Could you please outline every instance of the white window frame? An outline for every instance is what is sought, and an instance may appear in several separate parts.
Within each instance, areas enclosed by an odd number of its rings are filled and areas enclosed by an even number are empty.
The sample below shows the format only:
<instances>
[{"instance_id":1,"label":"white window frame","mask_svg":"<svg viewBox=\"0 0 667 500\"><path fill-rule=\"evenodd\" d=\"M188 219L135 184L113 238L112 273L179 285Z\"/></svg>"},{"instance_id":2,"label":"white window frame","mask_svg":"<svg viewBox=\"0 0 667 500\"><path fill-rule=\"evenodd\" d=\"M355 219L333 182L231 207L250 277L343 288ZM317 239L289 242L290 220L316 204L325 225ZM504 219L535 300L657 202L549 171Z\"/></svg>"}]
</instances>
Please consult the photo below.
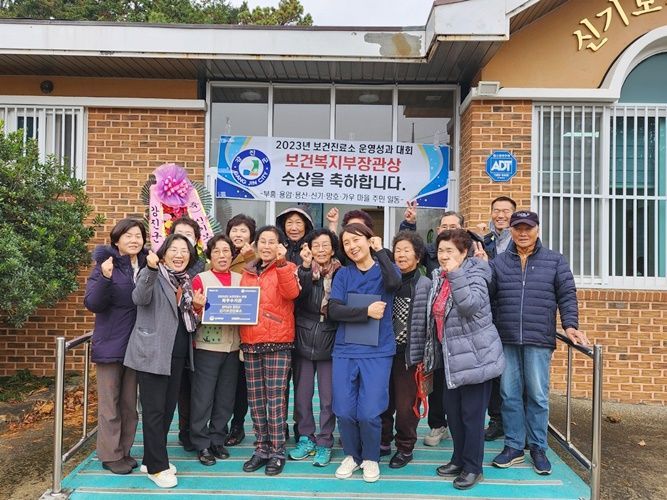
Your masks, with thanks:
<instances>
[{"instance_id":1,"label":"white window frame","mask_svg":"<svg viewBox=\"0 0 667 500\"><path fill-rule=\"evenodd\" d=\"M636 276L636 268L634 276L613 276L609 269L614 269L612 259L625 257L625 249L622 256L615 256L615 249L609 250L610 239L614 237L609 224L610 218L615 216L610 208L614 202L618 203L624 197L610 194L610 185L613 180L610 175L610 167L612 160L611 147L615 142L614 126L612 126L612 117L621 116L629 109L654 109L654 114L649 116L667 116L667 105L625 104L604 105L592 103L568 102L533 102L532 144L531 205L533 210L540 212L542 200L548 195L542 192L540 174L542 163L542 121L541 110L548 108L555 111L571 107L582 109L602 111L599 123L600 141L599 150L594 152L600 160L597 165L600 184L598 193L570 195L572 199L587 199L600 200L600 210L598 218L593 210L591 233L585 236L591 241L591 255L578 255L582 262L588 258L592 263L596 258L599 271L599 275L589 276L574 274L577 286L587 288L608 288L662 290L667 289L667 277L658 277ZM636 204L637 200L658 200L667 202L667 196L649 195L628 196L631 202ZM576 254L573 249L552 248L562 253L569 259ZM571 213L568 230L573 231L575 221ZM643 236L645 242L649 241L645 223ZM579 227L583 227L583 212L581 212ZM654 250L657 251L657 235L654 239ZM635 178L637 173L637 162L634 167ZM564 229L563 225L566 221L561 221L561 233ZM568 193L562 192L561 196L566 197ZM553 228L555 224L551 223L547 225ZM657 219L657 209L653 219ZM656 170L656 183L659 178ZM649 221L645 214L645 222ZM563 238L559 238L562 246ZM645 149L649 145L645 142Z\"/></svg>"},{"instance_id":2,"label":"white window frame","mask_svg":"<svg viewBox=\"0 0 667 500\"><path fill-rule=\"evenodd\" d=\"M27 127L23 129L23 144L30 138L37 138L40 162L44 162L49 155L56 154L58 149L64 150L73 167L73 176L81 180L86 180L86 151L87 129L87 114L83 106L50 105L26 102L21 104L11 103L6 103L0 100L0 118L4 121L3 130L5 134L18 130L18 118L23 117L25 121L29 118L33 118L33 134L29 137ZM71 117L73 126L69 143L65 145L66 137L64 123L66 117ZM58 133L56 123L60 117L60 130ZM38 123L37 129L34 128L34 123ZM63 154L58 159L62 159Z\"/></svg>"},{"instance_id":3,"label":"white window frame","mask_svg":"<svg viewBox=\"0 0 667 500\"><path fill-rule=\"evenodd\" d=\"M354 89L381 90L392 90L392 142L396 142L398 134L398 90L449 90L454 92L454 105L452 110L455 129L451 144L453 168L449 173L449 206L442 209L458 210L460 155L459 151L460 137L460 86L453 84L431 85L412 85L390 84L385 85L315 84L282 83L242 82L209 81L207 85L206 96L205 161L205 177L207 187L215 194L215 182L217 178L217 168L210 166L211 151L210 146L211 136L212 104L211 99L213 87L257 87L268 88L268 136L273 138L273 89L278 88L315 88L331 90L330 113L330 139L335 140L335 93L337 89L343 90ZM390 207L384 207L384 234L395 234L398 228L395 222L398 210L402 212L404 208ZM276 201L272 200L267 203L266 220L271 221L275 219L276 209Z\"/></svg>"}]
</instances>

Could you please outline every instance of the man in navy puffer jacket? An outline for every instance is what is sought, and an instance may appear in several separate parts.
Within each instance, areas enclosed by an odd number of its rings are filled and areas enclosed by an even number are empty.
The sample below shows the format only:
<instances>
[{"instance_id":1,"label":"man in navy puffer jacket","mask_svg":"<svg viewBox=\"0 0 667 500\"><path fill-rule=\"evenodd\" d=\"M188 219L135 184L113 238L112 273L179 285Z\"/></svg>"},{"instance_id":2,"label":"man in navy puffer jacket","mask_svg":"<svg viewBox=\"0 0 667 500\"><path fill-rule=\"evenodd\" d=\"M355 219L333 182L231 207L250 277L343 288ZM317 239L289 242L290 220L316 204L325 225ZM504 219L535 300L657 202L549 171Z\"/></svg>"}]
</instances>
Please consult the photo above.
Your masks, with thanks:
<instances>
[{"instance_id":1,"label":"man in navy puffer jacket","mask_svg":"<svg viewBox=\"0 0 667 500\"><path fill-rule=\"evenodd\" d=\"M539 219L537 213L519 210L511 216L510 225L513 240L508 249L490 262L493 273L490 293L495 313L494 319L503 344L506 366L501 378L502 412L505 434L505 448L492 462L494 466L505 468L524 461L524 444L528 442L534 470L539 474L550 474L551 466L546 456L549 403L549 378L551 358L556 345L556 311L560 313L562 327L572 342L587 344L586 336L578 330L578 306L574 279L568 263L563 255L542 246L538 237Z\"/></svg>"}]
</instances>

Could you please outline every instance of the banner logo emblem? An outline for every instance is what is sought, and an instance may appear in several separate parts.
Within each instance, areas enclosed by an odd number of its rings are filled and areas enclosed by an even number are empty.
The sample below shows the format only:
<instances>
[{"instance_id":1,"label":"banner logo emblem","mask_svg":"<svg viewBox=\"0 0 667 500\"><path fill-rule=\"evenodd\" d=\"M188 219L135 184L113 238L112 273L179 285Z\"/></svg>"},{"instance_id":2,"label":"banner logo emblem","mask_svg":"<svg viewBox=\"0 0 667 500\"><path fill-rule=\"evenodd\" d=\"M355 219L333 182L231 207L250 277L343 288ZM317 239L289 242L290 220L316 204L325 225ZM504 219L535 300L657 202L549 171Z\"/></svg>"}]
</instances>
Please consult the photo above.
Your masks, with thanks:
<instances>
[{"instance_id":1,"label":"banner logo emblem","mask_svg":"<svg viewBox=\"0 0 667 500\"><path fill-rule=\"evenodd\" d=\"M248 149L240 152L234 159L231 166L231 171L234 178L242 185L248 187L255 187L261 185L269 176L271 170L271 166L268 156L261 151L256 149Z\"/></svg>"}]
</instances>

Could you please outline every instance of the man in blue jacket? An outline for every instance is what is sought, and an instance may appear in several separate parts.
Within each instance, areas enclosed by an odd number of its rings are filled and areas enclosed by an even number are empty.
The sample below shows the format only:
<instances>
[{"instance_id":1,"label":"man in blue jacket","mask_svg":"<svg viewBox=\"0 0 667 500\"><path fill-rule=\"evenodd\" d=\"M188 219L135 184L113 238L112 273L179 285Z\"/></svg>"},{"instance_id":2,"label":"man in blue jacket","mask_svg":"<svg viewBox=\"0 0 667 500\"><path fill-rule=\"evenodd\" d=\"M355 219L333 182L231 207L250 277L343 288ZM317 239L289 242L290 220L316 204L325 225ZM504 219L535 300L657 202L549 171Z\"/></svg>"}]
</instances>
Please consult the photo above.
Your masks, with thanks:
<instances>
[{"instance_id":1,"label":"man in blue jacket","mask_svg":"<svg viewBox=\"0 0 667 500\"><path fill-rule=\"evenodd\" d=\"M524 444L528 443L534 470L539 474L551 474L551 465L546 456L549 403L549 381L551 357L556 345L556 311L560 313L562 326L569 339L576 343L589 344L586 336L578 330L578 306L574 279L568 263L562 254L543 247L538 237L539 219L537 213L521 210L513 213L510 222L512 240L506 251L489 261L494 275L489 291L495 310L495 323L503 344L506 366L501 378L502 413L505 435L505 449L491 462L495 467L506 468L524 461Z\"/></svg>"}]
</instances>

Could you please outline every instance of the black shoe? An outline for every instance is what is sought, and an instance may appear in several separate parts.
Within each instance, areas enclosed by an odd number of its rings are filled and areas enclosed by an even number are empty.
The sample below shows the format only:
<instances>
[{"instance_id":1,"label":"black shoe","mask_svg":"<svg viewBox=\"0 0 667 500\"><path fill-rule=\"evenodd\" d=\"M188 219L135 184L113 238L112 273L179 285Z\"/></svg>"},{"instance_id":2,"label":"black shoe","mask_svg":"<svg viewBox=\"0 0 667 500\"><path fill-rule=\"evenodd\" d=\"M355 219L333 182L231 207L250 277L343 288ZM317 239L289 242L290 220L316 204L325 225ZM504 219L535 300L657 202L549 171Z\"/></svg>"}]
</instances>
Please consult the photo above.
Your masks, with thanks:
<instances>
[{"instance_id":1,"label":"black shoe","mask_svg":"<svg viewBox=\"0 0 667 500\"><path fill-rule=\"evenodd\" d=\"M213 466L216 462L216 458L213 454L210 448L205 448L198 451L198 458L201 464L207 466Z\"/></svg>"},{"instance_id":2,"label":"black shoe","mask_svg":"<svg viewBox=\"0 0 667 500\"><path fill-rule=\"evenodd\" d=\"M503 424L501 420L491 419L489 425L485 431L484 435L485 441L493 441L505 435L504 434Z\"/></svg>"},{"instance_id":3,"label":"black shoe","mask_svg":"<svg viewBox=\"0 0 667 500\"><path fill-rule=\"evenodd\" d=\"M115 461L109 462L102 462L102 467L107 470L111 471L112 473L121 475L128 474L132 471L132 467L124 459L120 459Z\"/></svg>"},{"instance_id":4,"label":"black shoe","mask_svg":"<svg viewBox=\"0 0 667 500\"><path fill-rule=\"evenodd\" d=\"M389 463L389 467L395 469L401 468L407 465L413 458L413 453L407 454L403 453L398 450L391 459Z\"/></svg>"},{"instance_id":5,"label":"black shoe","mask_svg":"<svg viewBox=\"0 0 667 500\"><path fill-rule=\"evenodd\" d=\"M243 427L239 427L233 426L230 431L225 440L224 445L227 446L237 446L243 441L245 437L245 433Z\"/></svg>"},{"instance_id":6,"label":"black shoe","mask_svg":"<svg viewBox=\"0 0 667 500\"><path fill-rule=\"evenodd\" d=\"M276 457L271 457L266 464L265 470L265 474L269 476L274 476L279 474L283 471L286 459L282 458Z\"/></svg>"},{"instance_id":7,"label":"black shoe","mask_svg":"<svg viewBox=\"0 0 667 500\"><path fill-rule=\"evenodd\" d=\"M461 466L456 465L449 461L447 464L440 466L436 469L437 475L443 477L447 477L458 476L463 470Z\"/></svg>"},{"instance_id":8,"label":"black shoe","mask_svg":"<svg viewBox=\"0 0 667 500\"><path fill-rule=\"evenodd\" d=\"M253 454L251 458L243 464L243 472L253 472L265 466L270 460L266 458L262 458L257 455Z\"/></svg>"},{"instance_id":9,"label":"black shoe","mask_svg":"<svg viewBox=\"0 0 667 500\"><path fill-rule=\"evenodd\" d=\"M122 459L133 469L137 468L139 465L136 460L132 457L131 456L127 456Z\"/></svg>"},{"instance_id":10,"label":"black shoe","mask_svg":"<svg viewBox=\"0 0 667 500\"><path fill-rule=\"evenodd\" d=\"M211 445L210 449L215 458L220 459L226 459L230 457L230 454L228 450L222 445Z\"/></svg>"},{"instance_id":11,"label":"black shoe","mask_svg":"<svg viewBox=\"0 0 667 500\"><path fill-rule=\"evenodd\" d=\"M471 488L483 479L483 474L481 473L477 474L473 473L468 473L463 471L453 480L453 485L456 489L463 490Z\"/></svg>"},{"instance_id":12,"label":"black shoe","mask_svg":"<svg viewBox=\"0 0 667 500\"><path fill-rule=\"evenodd\" d=\"M380 457L387 456L391 455L391 447L389 446L385 447L381 446L380 449Z\"/></svg>"}]
</instances>

